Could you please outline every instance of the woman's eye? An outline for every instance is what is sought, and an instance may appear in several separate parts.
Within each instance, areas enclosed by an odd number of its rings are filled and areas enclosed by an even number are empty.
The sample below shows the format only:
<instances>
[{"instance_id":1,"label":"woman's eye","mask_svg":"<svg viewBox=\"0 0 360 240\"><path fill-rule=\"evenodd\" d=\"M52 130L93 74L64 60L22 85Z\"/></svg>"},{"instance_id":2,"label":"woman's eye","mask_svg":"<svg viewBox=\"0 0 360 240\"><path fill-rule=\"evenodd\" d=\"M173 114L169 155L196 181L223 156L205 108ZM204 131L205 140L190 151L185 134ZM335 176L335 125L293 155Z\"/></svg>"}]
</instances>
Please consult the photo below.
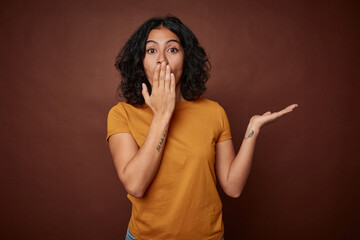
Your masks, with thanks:
<instances>
[{"instance_id":1,"label":"woman's eye","mask_svg":"<svg viewBox=\"0 0 360 240\"><path fill-rule=\"evenodd\" d=\"M174 53L178 51L178 49L176 48L170 48L169 50L170 52L174 52Z\"/></svg>"},{"instance_id":2,"label":"woman's eye","mask_svg":"<svg viewBox=\"0 0 360 240\"><path fill-rule=\"evenodd\" d=\"M155 53L155 49L149 49L148 48L147 53Z\"/></svg>"}]
</instances>

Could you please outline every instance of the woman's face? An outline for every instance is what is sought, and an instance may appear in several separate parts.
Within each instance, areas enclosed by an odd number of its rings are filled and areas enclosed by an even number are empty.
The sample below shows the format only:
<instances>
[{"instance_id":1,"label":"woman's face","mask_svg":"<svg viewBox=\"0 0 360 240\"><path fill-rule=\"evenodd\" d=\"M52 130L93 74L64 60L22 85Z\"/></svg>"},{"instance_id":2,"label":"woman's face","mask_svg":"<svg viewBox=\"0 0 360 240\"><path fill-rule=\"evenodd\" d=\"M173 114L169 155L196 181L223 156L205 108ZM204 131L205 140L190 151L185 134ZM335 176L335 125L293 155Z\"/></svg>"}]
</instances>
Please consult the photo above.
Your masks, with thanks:
<instances>
[{"instance_id":1,"label":"woman's face","mask_svg":"<svg viewBox=\"0 0 360 240\"><path fill-rule=\"evenodd\" d=\"M178 36L167 28L166 27L162 27L158 29L152 29L149 34L146 42L145 49L145 56L143 62L144 68L147 78L151 85L155 70L158 62L165 62L170 65L171 72L175 74L176 85L178 84L181 78L182 74L184 58L184 51L180 43Z\"/></svg>"}]
</instances>

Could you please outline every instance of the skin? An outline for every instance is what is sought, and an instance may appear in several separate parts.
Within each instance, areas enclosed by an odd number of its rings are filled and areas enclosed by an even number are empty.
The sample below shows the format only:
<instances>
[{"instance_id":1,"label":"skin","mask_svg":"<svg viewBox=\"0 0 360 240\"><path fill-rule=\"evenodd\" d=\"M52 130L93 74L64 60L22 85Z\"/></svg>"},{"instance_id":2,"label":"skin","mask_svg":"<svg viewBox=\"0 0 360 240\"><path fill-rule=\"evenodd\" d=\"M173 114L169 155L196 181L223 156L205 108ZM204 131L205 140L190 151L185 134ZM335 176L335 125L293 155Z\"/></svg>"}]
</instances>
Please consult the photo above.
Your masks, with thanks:
<instances>
[{"instance_id":1,"label":"skin","mask_svg":"<svg viewBox=\"0 0 360 240\"><path fill-rule=\"evenodd\" d=\"M143 197L148 187L155 176L160 164L170 122L176 103L184 100L181 94L179 80L182 74L184 55L179 39L176 34L165 28L151 30L148 37L146 47L146 54L143 61L144 68L148 79L152 87L152 93L150 97L146 85L142 83L142 94L145 100L146 105L150 107L153 112L153 118L149 128L149 132L140 148L130 133L120 133L112 135L109 139L109 146L118 175L125 188L129 194L135 197Z\"/></svg>"},{"instance_id":2,"label":"skin","mask_svg":"<svg viewBox=\"0 0 360 240\"><path fill-rule=\"evenodd\" d=\"M239 198L244 187L251 168L253 155L256 141L262 127L293 111L299 105L293 104L280 111L272 113L269 111L261 115L254 115L250 120L246 130L244 138L239 151L237 155L235 155L232 139L227 140L216 144L216 154L215 171L220 184L226 194L234 198Z\"/></svg>"},{"instance_id":3,"label":"skin","mask_svg":"<svg viewBox=\"0 0 360 240\"><path fill-rule=\"evenodd\" d=\"M184 58L184 50L177 35L165 27L161 27L158 29L154 29L149 33L145 48L146 52L143 62L144 68L147 77L152 87L153 92L155 88L159 88L155 90L162 91L164 86L166 89L171 87L171 81L175 81L176 103L184 100L181 94L180 87L180 80L182 75ZM146 86L144 83L142 88L145 88L145 92L144 96L145 100L149 100ZM156 72L158 68L160 64L160 70L165 70L165 76L164 76ZM163 78L165 77L164 85L163 84L159 85L159 79ZM147 103L148 107L154 104Z\"/></svg>"},{"instance_id":4,"label":"skin","mask_svg":"<svg viewBox=\"0 0 360 240\"><path fill-rule=\"evenodd\" d=\"M180 81L183 69L184 54L178 36L165 27L151 30L148 37L146 47L146 54L143 61L145 71L148 79L152 87L152 93L150 97L145 84L142 85L142 94L145 100L146 105L150 107L153 112L153 117L148 134L140 149L130 133L119 133L112 135L109 139L109 144L111 152L118 175L125 188L129 194L135 197L143 197L148 187L155 176L161 161L164 147L166 144L167 133L176 103L184 100L181 94L180 87ZM298 104L293 104L278 112L267 112L261 115L254 115L250 120L246 130L244 138L237 156L235 153L233 143L231 139L216 144L216 154L215 169L217 177L222 188L227 195L235 198L239 197L245 184L251 168L253 154L256 140L262 127L291 112Z\"/></svg>"}]
</instances>

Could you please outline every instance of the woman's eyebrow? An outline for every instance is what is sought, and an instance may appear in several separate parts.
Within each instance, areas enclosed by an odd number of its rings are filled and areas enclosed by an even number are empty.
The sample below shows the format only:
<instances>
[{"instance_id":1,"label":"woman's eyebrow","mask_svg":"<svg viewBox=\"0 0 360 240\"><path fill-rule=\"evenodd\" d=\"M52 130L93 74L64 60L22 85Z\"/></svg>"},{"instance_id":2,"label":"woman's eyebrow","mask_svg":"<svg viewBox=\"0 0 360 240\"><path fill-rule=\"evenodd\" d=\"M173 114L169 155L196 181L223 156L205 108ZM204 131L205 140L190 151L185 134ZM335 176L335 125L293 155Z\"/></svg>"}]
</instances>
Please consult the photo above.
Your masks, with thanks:
<instances>
[{"instance_id":1,"label":"woman's eyebrow","mask_svg":"<svg viewBox=\"0 0 360 240\"><path fill-rule=\"evenodd\" d=\"M178 40L174 39L172 39L168 40L165 44L167 44L171 42L175 42L181 45L181 44ZM158 46L158 43L154 40L148 40L147 39L146 44L151 42L157 44Z\"/></svg>"}]
</instances>

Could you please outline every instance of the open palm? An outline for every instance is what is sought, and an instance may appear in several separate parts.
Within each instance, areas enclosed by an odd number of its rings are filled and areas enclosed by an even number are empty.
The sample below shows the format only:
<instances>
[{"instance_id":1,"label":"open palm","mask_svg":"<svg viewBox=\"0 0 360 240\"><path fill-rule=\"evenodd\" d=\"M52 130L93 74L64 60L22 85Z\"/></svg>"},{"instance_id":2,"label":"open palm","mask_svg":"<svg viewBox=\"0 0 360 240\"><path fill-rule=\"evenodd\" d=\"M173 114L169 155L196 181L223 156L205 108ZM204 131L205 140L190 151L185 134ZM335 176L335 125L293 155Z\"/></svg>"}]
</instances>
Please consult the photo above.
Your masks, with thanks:
<instances>
[{"instance_id":1,"label":"open palm","mask_svg":"<svg viewBox=\"0 0 360 240\"><path fill-rule=\"evenodd\" d=\"M293 104L289 106L280 111L271 113L270 111L267 112L261 115L255 115L250 119L250 123L254 126L260 129L263 126L271 122L272 122L286 114L292 111L293 111L294 108L298 106L297 104Z\"/></svg>"}]
</instances>

